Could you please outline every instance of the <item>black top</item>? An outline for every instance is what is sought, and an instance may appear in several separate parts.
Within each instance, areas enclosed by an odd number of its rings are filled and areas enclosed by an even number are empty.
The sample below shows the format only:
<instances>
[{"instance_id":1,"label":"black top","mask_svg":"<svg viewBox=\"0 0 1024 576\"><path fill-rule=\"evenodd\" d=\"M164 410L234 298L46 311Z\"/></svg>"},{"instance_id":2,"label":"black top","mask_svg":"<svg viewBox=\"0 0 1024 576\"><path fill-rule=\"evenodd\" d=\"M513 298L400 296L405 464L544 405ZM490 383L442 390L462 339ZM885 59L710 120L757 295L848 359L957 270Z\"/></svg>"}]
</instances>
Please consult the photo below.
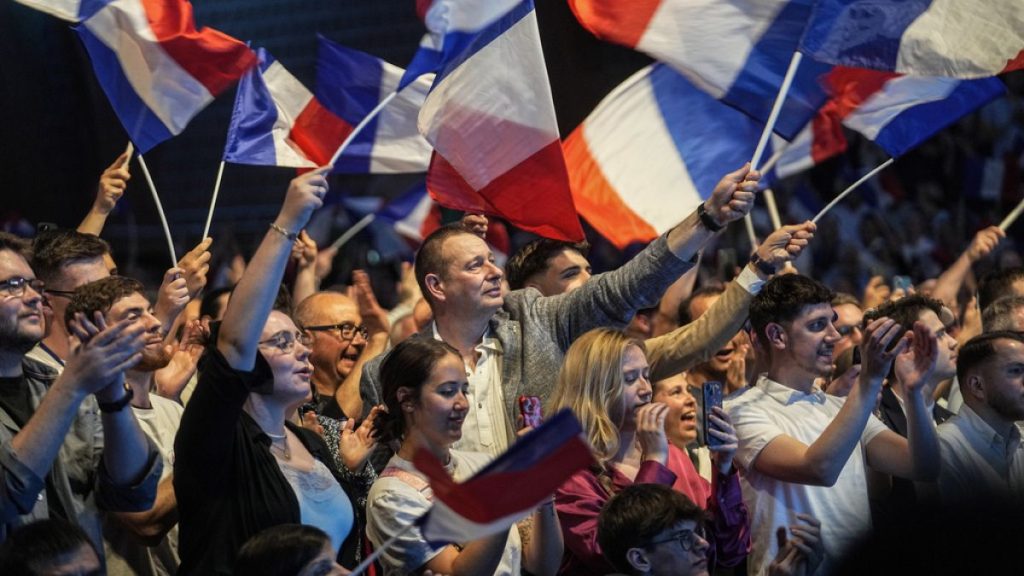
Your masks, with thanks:
<instances>
[{"instance_id":1,"label":"black top","mask_svg":"<svg viewBox=\"0 0 1024 576\"><path fill-rule=\"evenodd\" d=\"M252 372L235 371L216 349L211 347L201 360L198 385L184 412L175 442L174 485L180 517L179 549L181 561L178 575L232 574L236 553L249 538L266 528L285 523L301 523L298 500L270 450L271 440L242 407L251 390L269 390L273 382L271 369L261 354L256 355L256 366ZM326 465L354 502L351 489L338 475L326 446L318 435L286 422L310 453ZM360 528L357 523L343 545L338 559L344 566L353 566Z\"/></svg>"},{"instance_id":2,"label":"black top","mask_svg":"<svg viewBox=\"0 0 1024 576\"><path fill-rule=\"evenodd\" d=\"M19 427L24 427L34 412L31 396L28 386L23 376L0 378L0 406L12 419Z\"/></svg>"}]
</instances>

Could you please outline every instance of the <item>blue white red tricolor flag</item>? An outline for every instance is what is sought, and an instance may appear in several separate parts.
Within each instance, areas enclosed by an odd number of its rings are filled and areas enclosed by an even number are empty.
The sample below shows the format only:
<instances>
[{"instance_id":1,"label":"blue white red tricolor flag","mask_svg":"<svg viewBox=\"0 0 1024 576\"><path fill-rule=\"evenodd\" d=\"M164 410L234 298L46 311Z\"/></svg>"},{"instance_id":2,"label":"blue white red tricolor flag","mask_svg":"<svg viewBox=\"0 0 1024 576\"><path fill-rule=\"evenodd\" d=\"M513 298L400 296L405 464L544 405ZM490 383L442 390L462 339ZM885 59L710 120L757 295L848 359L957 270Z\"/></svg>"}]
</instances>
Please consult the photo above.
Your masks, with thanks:
<instances>
[{"instance_id":1,"label":"blue white red tricolor flag","mask_svg":"<svg viewBox=\"0 0 1024 576\"><path fill-rule=\"evenodd\" d=\"M630 0L568 0L579 22L599 38L638 50L670 65L696 85L718 99L743 111L759 121L765 123L812 9L812 0ZM774 130L787 138L793 138L811 119L826 97L816 81L829 67L806 59L797 72Z\"/></svg>"},{"instance_id":2,"label":"blue white red tricolor flag","mask_svg":"<svg viewBox=\"0 0 1024 576\"><path fill-rule=\"evenodd\" d=\"M22 3L78 24L76 29L90 56L98 81L138 151L143 154L161 142L181 132L192 118L258 62L255 55L244 43L211 28L196 29L191 4L183 0L18 0Z\"/></svg>"},{"instance_id":3,"label":"blue white red tricolor flag","mask_svg":"<svg viewBox=\"0 0 1024 576\"><path fill-rule=\"evenodd\" d=\"M257 49L259 65L244 76L239 84L225 148L224 160L233 163L301 168L310 168L326 164L341 142L352 130L352 126L325 109L307 88L264 49Z\"/></svg>"},{"instance_id":4,"label":"blue white red tricolor flag","mask_svg":"<svg viewBox=\"0 0 1024 576\"><path fill-rule=\"evenodd\" d=\"M565 141L564 146L575 203L581 215L600 233L621 249L632 242L647 242L671 228L693 211L726 172L742 166L751 156L764 125L702 91L673 69L661 63L640 70L611 92Z\"/></svg>"},{"instance_id":5,"label":"blue white red tricolor flag","mask_svg":"<svg viewBox=\"0 0 1024 576\"><path fill-rule=\"evenodd\" d=\"M893 1L863 0L819 0L801 43L801 51L822 62L916 75L967 78L985 77L1024 67L1024 26L1021 18L1022 6L1019 0L927 0Z\"/></svg>"},{"instance_id":6,"label":"blue white red tricolor flag","mask_svg":"<svg viewBox=\"0 0 1024 576\"><path fill-rule=\"evenodd\" d=\"M552 495L556 489L577 471L589 465L593 460L590 450L581 438L582 430L578 421L569 408L557 413L538 428L518 440L510 449L472 477L460 484L454 482L434 455L422 447L414 457L413 463L429 480L433 495L433 504L430 510L417 521L426 541L433 543L465 542L505 531Z\"/></svg>"},{"instance_id":7,"label":"blue white red tricolor flag","mask_svg":"<svg viewBox=\"0 0 1024 576\"><path fill-rule=\"evenodd\" d=\"M479 1L435 0L447 8L441 59L437 75L419 116L419 130L436 149L428 174L428 190L440 204L458 210L500 216L516 226L548 238L576 241L585 238L572 199L532 0L495 0Z\"/></svg>"},{"instance_id":8,"label":"blue white red tricolor flag","mask_svg":"<svg viewBox=\"0 0 1024 576\"><path fill-rule=\"evenodd\" d=\"M406 192L386 203L377 213L377 218L392 223L395 231L406 238L419 242L433 231L440 227L441 221L440 209L433 201L427 192L425 183L421 182Z\"/></svg>"},{"instance_id":9,"label":"blue white red tricolor flag","mask_svg":"<svg viewBox=\"0 0 1024 576\"><path fill-rule=\"evenodd\" d=\"M404 173L425 172L429 164L432 148L417 129L417 117L434 78L428 75L419 77L406 85L352 141L335 164L335 172L352 173ZM353 127L361 121L386 97L398 89L404 70L372 55L342 46L321 36L319 40L317 71L316 98L327 110Z\"/></svg>"}]
</instances>

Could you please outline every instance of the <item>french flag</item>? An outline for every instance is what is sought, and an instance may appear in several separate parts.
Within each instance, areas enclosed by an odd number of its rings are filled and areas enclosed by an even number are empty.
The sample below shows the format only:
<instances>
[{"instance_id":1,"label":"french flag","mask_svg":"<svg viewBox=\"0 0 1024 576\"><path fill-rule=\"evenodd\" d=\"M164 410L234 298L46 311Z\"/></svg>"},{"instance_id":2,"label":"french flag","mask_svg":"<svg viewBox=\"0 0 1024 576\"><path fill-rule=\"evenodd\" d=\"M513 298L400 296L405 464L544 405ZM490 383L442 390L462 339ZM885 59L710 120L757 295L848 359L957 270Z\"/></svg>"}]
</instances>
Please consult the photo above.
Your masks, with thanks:
<instances>
[{"instance_id":1,"label":"french flag","mask_svg":"<svg viewBox=\"0 0 1024 576\"><path fill-rule=\"evenodd\" d=\"M470 541L505 531L552 495L555 490L577 471L591 464L593 460L590 450L581 438L582 428L570 409L563 409L539 427L521 438L506 452L465 482L458 484L448 475L443 466L428 450L420 448L414 456L413 463L429 480L433 495L433 504L430 510L417 521L425 540L433 544Z\"/></svg>"},{"instance_id":2,"label":"french flag","mask_svg":"<svg viewBox=\"0 0 1024 576\"><path fill-rule=\"evenodd\" d=\"M433 79L430 75L417 78L400 88L399 83L406 71L377 57L342 46L320 35L318 52L316 98L331 113L353 127L365 118L383 99L398 90L397 96L382 109L360 132L349 145L335 164L334 172L353 173L407 173L426 172L430 161L432 147L417 130L417 118Z\"/></svg>"},{"instance_id":3,"label":"french flag","mask_svg":"<svg viewBox=\"0 0 1024 576\"><path fill-rule=\"evenodd\" d=\"M801 51L818 60L838 65L854 66L914 75L977 78L990 76L1024 67L1024 26L1021 18L1022 6L1019 0L989 0L985 1L943 0L883 1L873 0L819 0L801 43Z\"/></svg>"},{"instance_id":4,"label":"french flag","mask_svg":"<svg viewBox=\"0 0 1024 576\"><path fill-rule=\"evenodd\" d=\"M569 4L580 23L599 38L638 50L670 65L696 85L718 99L740 109L762 123L766 122L812 9L812 0L630 0L569 0ZM816 79L830 67L805 59L798 69L774 130L787 139L793 139L811 119L826 97Z\"/></svg>"},{"instance_id":5,"label":"french flag","mask_svg":"<svg viewBox=\"0 0 1024 576\"><path fill-rule=\"evenodd\" d=\"M659 63L642 69L613 90L565 141L564 146L575 203L583 217L600 233L621 249L634 242L647 242L668 230L695 210L725 173L749 161L764 125L710 96L667 65Z\"/></svg>"},{"instance_id":6,"label":"french flag","mask_svg":"<svg viewBox=\"0 0 1024 576\"><path fill-rule=\"evenodd\" d=\"M259 65L245 75L239 83L223 159L232 163L300 168L311 168L326 164L344 139L352 130L352 126L325 109L302 83L264 49L257 50Z\"/></svg>"},{"instance_id":7,"label":"french flag","mask_svg":"<svg viewBox=\"0 0 1024 576\"><path fill-rule=\"evenodd\" d=\"M196 29L191 4L184 0L94 0L83 2L72 0L24 0L26 4L78 23L76 29L89 54L98 80L136 149L142 153L182 131L191 119L258 62L256 56L244 43L211 28Z\"/></svg>"},{"instance_id":8,"label":"french flag","mask_svg":"<svg viewBox=\"0 0 1024 576\"><path fill-rule=\"evenodd\" d=\"M435 148L428 175L428 190L438 203L457 210L500 216L520 228L554 239L580 242L584 237L571 194L532 0L490 0L486 2L445 2L447 17L443 33L442 62L419 116L419 130Z\"/></svg>"},{"instance_id":9,"label":"french flag","mask_svg":"<svg viewBox=\"0 0 1024 576\"><path fill-rule=\"evenodd\" d=\"M425 183L421 182L408 191L388 202L377 212L377 218L391 223L397 233L418 243L441 225L441 215L439 206L432 200L427 192Z\"/></svg>"}]
</instances>

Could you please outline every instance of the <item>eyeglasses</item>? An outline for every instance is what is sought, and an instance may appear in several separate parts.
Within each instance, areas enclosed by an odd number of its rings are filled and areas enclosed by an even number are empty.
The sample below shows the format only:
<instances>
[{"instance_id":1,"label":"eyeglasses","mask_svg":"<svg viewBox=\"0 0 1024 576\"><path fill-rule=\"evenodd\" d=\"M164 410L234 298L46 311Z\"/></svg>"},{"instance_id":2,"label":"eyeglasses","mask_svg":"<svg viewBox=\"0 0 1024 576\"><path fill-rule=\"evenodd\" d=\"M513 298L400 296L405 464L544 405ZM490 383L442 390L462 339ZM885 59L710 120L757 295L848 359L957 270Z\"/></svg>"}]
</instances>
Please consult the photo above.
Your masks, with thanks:
<instances>
[{"instance_id":1,"label":"eyeglasses","mask_svg":"<svg viewBox=\"0 0 1024 576\"><path fill-rule=\"evenodd\" d=\"M667 538L660 540L649 542L649 545L660 544L675 541L679 543L683 550L688 552L693 550L697 545L698 539L705 542L705 531L701 526L694 530L681 530L672 534Z\"/></svg>"},{"instance_id":2,"label":"eyeglasses","mask_svg":"<svg viewBox=\"0 0 1024 576\"><path fill-rule=\"evenodd\" d=\"M74 296L75 292L73 291L69 291L50 289L43 289L44 292L49 295L59 296L70 299Z\"/></svg>"},{"instance_id":3,"label":"eyeglasses","mask_svg":"<svg viewBox=\"0 0 1024 576\"><path fill-rule=\"evenodd\" d=\"M305 326L304 330L313 332L317 331L332 332L338 335L342 340L353 340L357 332L365 339L368 337L368 331L366 327L362 325L357 325L350 322L338 323L340 324L313 326Z\"/></svg>"},{"instance_id":4,"label":"eyeglasses","mask_svg":"<svg viewBox=\"0 0 1024 576\"><path fill-rule=\"evenodd\" d=\"M258 342L259 345L273 347L285 354L290 353L295 349L297 342L308 348L312 344L312 338L308 335L298 331L294 333L284 332L278 333L266 340Z\"/></svg>"},{"instance_id":5,"label":"eyeglasses","mask_svg":"<svg viewBox=\"0 0 1024 576\"><path fill-rule=\"evenodd\" d=\"M44 291L43 282L37 279L29 279L22 277L14 277L0 283L0 292L10 297L15 297L19 298L25 295L27 288L31 288L36 292L40 294Z\"/></svg>"}]
</instances>

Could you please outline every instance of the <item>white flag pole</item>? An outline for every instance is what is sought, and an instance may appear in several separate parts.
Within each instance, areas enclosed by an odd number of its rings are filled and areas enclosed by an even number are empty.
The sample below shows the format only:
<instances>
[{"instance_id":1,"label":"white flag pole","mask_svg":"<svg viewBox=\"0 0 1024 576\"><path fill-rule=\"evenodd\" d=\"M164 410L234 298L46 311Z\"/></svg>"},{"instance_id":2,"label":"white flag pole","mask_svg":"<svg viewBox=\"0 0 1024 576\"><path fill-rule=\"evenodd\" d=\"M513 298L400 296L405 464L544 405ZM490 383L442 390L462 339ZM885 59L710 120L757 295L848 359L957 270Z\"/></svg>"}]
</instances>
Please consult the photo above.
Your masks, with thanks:
<instances>
[{"instance_id":1,"label":"white flag pole","mask_svg":"<svg viewBox=\"0 0 1024 576\"><path fill-rule=\"evenodd\" d=\"M744 216L744 221L745 227L751 246L751 254L758 247L758 243L753 223L752 218L749 213Z\"/></svg>"},{"instance_id":2,"label":"white flag pole","mask_svg":"<svg viewBox=\"0 0 1024 576\"><path fill-rule=\"evenodd\" d=\"M782 107L799 66L802 59L802 53L795 51L788 68L768 119L751 161L751 169L756 171L764 153Z\"/></svg>"},{"instance_id":3,"label":"white flag pole","mask_svg":"<svg viewBox=\"0 0 1024 576\"><path fill-rule=\"evenodd\" d=\"M354 225L343 233L343 234L330 245L329 250L336 250L346 243L359 232L371 224L376 218L376 213L370 213L364 217Z\"/></svg>"},{"instance_id":4,"label":"white flag pole","mask_svg":"<svg viewBox=\"0 0 1024 576\"><path fill-rule=\"evenodd\" d=\"M222 179L222 177L225 165L225 161L222 159L219 165L210 206L201 239L202 240L208 237L217 200Z\"/></svg>"},{"instance_id":5,"label":"white flag pole","mask_svg":"<svg viewBox=\"0 0 1024 576\"><path fill-rule=\"evenodd\" d=\"M177 266L178 261L167 221L158 194L143 156L140 152L137 157L150 190L158 212L172 260L172 267Z\"/></svg>"},{"instance_id":6,"label":"white flag pole","mask_svg":"<svg viewBox=\"0 0 1024 576\"><path fill-rule=\"evenodd\" d=\"M832 208L848 195L869 179L884 169L893 164L895 158L890 158L863 176L842 192L819 212L812 220L815 224Z\"/></svg>"},{"instance_id":7,"label":"white flag pole","mask_svg":"<svg viewBox=\"0 0 1024 576\"><path fill-rule=\"evenodd\" d=\"M358 136L365 126L379 114L400 92L396 90L387 96L360 121L342 143L332 157L328 165L333 167L342 154L353 140Z\"/></svg>"},{"instance_id":8,"label":"white flag pole","mask_svg":"<svg viewBox=\"0 0 1024 576\"><path fill-rule=\"evenodd\" d=\"M350 572L350 576L359 576L391 546L401 537L411 530L415 526L415 522L408 525L386 541Z\"/></svg>"},{"instance_id":9,"label":"white flag pole","mask_svg":"<svg viewBox=\"0 0 1024 576\"><path fill-rule=\"evenodd\" d=\"M1004 232L1011 226L1024 210L1024 199L1002 220L998 227Z\"/></svg>"}]
</instances>

